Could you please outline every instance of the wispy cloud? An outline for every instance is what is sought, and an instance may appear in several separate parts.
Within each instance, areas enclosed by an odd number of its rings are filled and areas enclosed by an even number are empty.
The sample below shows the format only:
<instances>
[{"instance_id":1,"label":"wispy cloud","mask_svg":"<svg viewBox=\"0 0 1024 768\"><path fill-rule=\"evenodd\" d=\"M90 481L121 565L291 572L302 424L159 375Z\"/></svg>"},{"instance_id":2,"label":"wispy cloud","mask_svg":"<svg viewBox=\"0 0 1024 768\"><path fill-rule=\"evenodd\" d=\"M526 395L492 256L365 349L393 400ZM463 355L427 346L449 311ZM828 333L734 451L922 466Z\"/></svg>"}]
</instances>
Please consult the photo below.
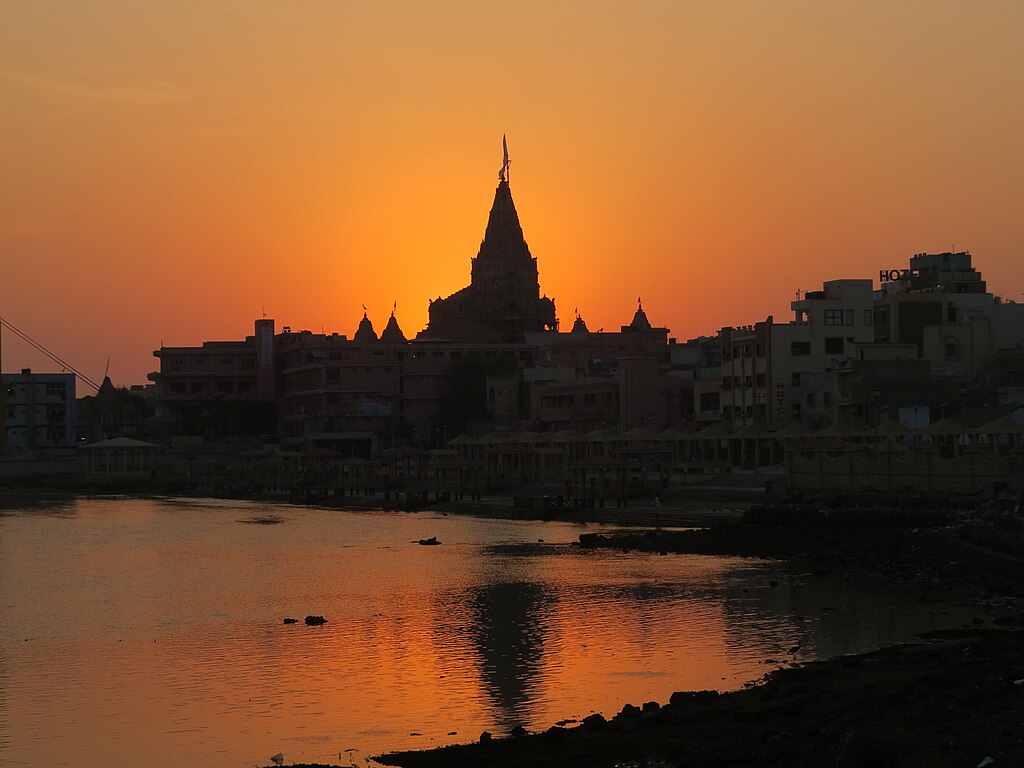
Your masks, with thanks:
<instances>
[{"instance_id":1,"label":"wispy cloud","mask_svg":"<svg viewBox=\"0 0 1024 768\"><path fill-rule=\"evenodd\" d=\"M140 106L159 106L185 101L198 95L193 91L171 83L161 83L99 84L43 77L4 70L0 70L0 78L24 89L35 92L56 100L69 101L117 103Z\"/></svg>"}]
</instances>

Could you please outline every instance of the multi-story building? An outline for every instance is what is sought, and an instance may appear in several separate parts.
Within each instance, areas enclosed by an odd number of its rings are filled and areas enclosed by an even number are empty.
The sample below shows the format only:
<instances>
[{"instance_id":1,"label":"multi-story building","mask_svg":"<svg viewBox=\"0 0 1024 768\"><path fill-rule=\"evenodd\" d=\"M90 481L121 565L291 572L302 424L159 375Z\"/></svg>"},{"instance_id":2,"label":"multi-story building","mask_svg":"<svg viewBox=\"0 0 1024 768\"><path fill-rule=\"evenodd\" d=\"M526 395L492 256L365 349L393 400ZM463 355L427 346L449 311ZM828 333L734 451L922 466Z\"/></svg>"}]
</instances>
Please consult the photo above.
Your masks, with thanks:
<instances>
[{"instance_id":1,"label":"multi-story building","mask_svg":"<svg viewBox=\"0 0 1024 768\"><path fill-rule=\"evenodd\" d=\"M368 455L371 446L378 437L394 434L401 422L401 387L402 359L405 354L404 339L390 343L378 339L365 315L353 340L338 334L314 334L308 331L293 332L289 329L278 335L276 345L279 376L279 433L282 444L291 447L327 448L351 455ZM392 314L391 321L397 330L397 322Z\"/></svg>"},{"instance_id":2,"label":"multi-story building","mask_svg":"<svg viewBox=\"0 0 1024 768\"><path fill-rule=\"evenodd\" d=\"M7 452L27 453L42 459L73 453L76 447L76 420L75 375L68 373L35 373L28 369L22 369L20 373L3 375L5 390L4 404L5 440Z\"/></svg>"},{"instance_id":3,"label":"multi-story building","mask_svg":"<svg viewBox=\"0 0 1024 768\"><path fill-rule=\"evenodd\" d=\"M669 351L669 378L678 391L678 423L670 419L670 426L678 426L691 433L721 422L722 355L720 338L716 337L697 337L680 344L670 340Z\"/></svg>"},{"instance_id":4,"label":"multi-story building","mask_svg":"<svg viewBox=\"0 0 1024 768\"><path fill-rule=\"evenodd\" d=\"M197 347L162 347L153 353L160 362L160 370L149 375L155 386L156 427L166 435L202 436L211 440L231 435L250 435L269 434L275 431L276 376L274 319L255 320L254 334L240 341L208 341Z\"/></svg>"},{"instance_id":5,"label":"multi-story building","mask_svg":"<svg viewBox=\"0 0 1024 768\"><path fill-rule=\"evenodd\" d=\"M986 292L986 284L979 271L972 266L970 252L964 252L934 254L918 253L910 259L909 269L881 270L880 275L881 282L874 311L875 340L880 342L913 343L917 345L919 354L923 354L923 334L926 327L957 321L959 313L991 304L992 296Z\"/></svg>"},{"instance_id":6,"label":"multi-story building","mask_svg":"<svg viewBox=\"0 0 1024 768\"><path fill-rule=\"evenodd\" d=\"M832 370L844 362L856 344L870 341L874 338L872 285L870 280L842 279L824 282L822 290L809 292L791 304L795 319L785 324L776 324L771 316L755 325L722 328L719 335L722 346L721 407L723 423L731 427L755 425L774 430L790 422L812 427L824 426L831 421L833 392Z\"/></svg>"}]
</instances>

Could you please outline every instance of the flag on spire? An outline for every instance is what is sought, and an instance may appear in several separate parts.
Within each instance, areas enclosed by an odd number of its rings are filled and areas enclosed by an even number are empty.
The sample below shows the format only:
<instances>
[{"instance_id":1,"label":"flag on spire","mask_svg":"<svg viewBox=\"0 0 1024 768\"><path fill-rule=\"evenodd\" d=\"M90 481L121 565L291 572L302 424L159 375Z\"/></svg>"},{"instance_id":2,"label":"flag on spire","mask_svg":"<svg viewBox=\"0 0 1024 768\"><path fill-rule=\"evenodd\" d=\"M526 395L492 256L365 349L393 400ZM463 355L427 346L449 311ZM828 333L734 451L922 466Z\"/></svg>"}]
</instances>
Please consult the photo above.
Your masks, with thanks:
<instances>
[{"instance_id":1,"label":"flag on spire","mask_svg":"<svg viewBox=\"0 0 1024 768\"><path fill-rule=\"evenodd\" d=\"M500 171L499 172L499 180L503 182L508 180L506 177L509 165L509 158L508 154L506 137L503 133L503 163Z\"/></svg>"}]
</instances>

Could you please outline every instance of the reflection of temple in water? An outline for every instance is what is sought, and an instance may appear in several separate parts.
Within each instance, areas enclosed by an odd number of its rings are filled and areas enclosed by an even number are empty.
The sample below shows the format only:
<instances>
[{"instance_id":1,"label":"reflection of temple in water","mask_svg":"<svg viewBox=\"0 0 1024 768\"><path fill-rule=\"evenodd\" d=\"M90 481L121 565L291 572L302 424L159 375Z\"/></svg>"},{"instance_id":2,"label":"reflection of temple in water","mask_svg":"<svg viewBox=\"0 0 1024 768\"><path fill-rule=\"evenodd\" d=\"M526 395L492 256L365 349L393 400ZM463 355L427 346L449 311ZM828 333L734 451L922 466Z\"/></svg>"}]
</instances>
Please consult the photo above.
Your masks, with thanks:
<instances>
[{"instance_id":1,"label":"reflection of temple in water","mask_svg":"<svg viewBox=\"0 0 1024 768\"><path fill-rule=\"evenodd\" d=\"M470 635L478 655L482 685L495 710L495 718L510 726L519 724L527 719L522 707L532 698L535 679L541 667L544 640L547 633L545 615L554 599L540 584L526 582L484 584L472 592Z\"/></svg>"}]
</instances>

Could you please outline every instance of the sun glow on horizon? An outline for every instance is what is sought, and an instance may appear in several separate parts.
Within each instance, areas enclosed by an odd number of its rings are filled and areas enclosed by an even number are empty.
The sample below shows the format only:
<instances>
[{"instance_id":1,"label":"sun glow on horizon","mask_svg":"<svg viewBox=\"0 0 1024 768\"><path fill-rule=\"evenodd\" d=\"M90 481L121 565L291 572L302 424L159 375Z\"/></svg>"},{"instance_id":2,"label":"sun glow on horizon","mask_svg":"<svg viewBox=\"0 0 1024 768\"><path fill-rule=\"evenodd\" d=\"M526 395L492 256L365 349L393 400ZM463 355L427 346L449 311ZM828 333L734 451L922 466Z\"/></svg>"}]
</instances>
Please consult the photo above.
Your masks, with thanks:
<instances>
[{"instance_id":1,"label":"sun glow on horizon","mask_svg":"<svg viewBox=\"0 0 1024 768\"><path fill-rule=\"evenodd\" d=\"M3 265L3 315L95 378L110 355L116 383L139 383L154 366L153 348L244 336L264 312L280 325L352 335L365 305L379 331L397 300L399 323L409 338L425 327L428 301L467 286L501 164L501 135L508 135L512 190L528 244L538 261L542 293L555 298L563 329L576 305L593 330L627 323L639 293L653 322L680 338L712 334L725 325L786 316L793 293L840 277L871 277L917 252L969 248L993 290L1012 298L1024 288L1018 257L1024 234L1016 224L1024 162L1024 104L1012 97L1024 87L1024 6L1006 1L972 7L871 3L840 9L803 3L735 8L684 3L519 5L500 13L462 0L366 7L310 1L288 4L168 6L112 2L84 9L62 2L9 7L0 37L0 259ZM53 366L5 335L3 370Z\"/></svg>"}]
</instances>

